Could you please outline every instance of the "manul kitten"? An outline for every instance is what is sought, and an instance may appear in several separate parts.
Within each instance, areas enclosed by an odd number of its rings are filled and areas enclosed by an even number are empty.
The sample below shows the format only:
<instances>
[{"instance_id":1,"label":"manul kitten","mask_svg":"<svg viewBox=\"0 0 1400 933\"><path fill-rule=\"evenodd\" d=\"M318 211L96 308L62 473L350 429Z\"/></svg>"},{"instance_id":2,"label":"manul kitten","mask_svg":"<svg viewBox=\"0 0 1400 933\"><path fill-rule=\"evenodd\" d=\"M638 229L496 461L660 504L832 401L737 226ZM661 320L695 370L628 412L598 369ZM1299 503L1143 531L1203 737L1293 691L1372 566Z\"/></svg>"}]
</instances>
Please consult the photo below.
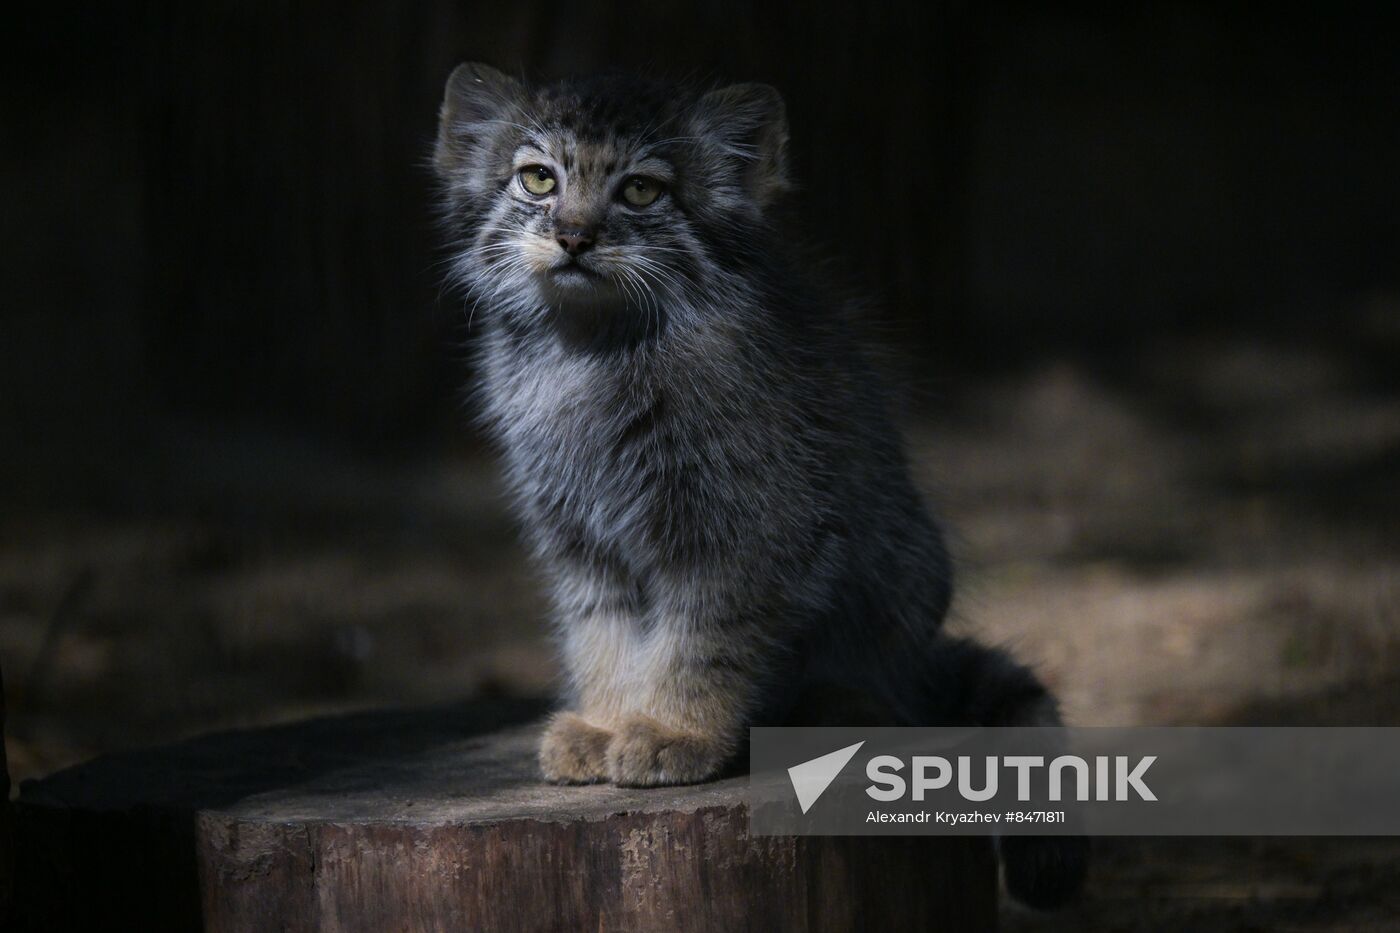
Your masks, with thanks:
<instances>
[{"instance_id":1,"label":"manul kitten","mask_svg":"<svg viewBox=\"0 0 1400 933\"><path fill-rule=\"evenodd\" d=\"M460 66L448 81L434 158L452 252L451 274L471 301L480 341L482 413L500 447L513 500L550 591L567 681L567 700L544 734L539 758L545 778L560 783L674 784L707 780L732 763L752 725L843 720L868 724L1058 725L1055 701L1031 673L1001 652L940 632L950 596L950 566L942 535L911 481L903 445L891 415L891 391L871 359L849 307L813 278L772 210L789 189L784 102L768 85L742 84L705 91L613 75L531 88L485 65ZM1008 887L1023 901L1048 906L1072 894L1083 878L1086 850L1083 840L1010 838L1001 841Z\"/></svg>"}]
</instances>

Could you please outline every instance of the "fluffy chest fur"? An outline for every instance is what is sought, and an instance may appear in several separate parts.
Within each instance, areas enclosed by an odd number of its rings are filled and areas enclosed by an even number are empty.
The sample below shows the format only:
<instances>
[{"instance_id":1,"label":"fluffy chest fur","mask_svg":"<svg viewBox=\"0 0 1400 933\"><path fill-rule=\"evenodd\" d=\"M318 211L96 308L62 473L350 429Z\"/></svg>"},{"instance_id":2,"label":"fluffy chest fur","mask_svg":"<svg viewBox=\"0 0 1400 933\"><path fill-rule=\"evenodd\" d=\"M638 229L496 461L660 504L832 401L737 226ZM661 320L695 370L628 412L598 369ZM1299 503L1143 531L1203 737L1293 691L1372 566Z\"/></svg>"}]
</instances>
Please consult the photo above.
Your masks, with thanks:
<instances>
[{"instance_id":1,"label":"fluffy chest fur","mask_svg":"<svg viewBox=\"0 0 1400 933\"><path fill-rule=\"evenodd\" d=\"M749 343L740 331L670 334L629 350L603 354L583 353L544 333L525 341L493 333L483 358L488 418L504 449L512 489L534 530L533 541L548 557L577 556L643 580L727 565L747 556L783 560L777 552L810 535L830 509L820 490L829 484L830 458L801 401L803 379L783 379L781 358L754 364L764 348Z\"/></svg>"}]
</instances>

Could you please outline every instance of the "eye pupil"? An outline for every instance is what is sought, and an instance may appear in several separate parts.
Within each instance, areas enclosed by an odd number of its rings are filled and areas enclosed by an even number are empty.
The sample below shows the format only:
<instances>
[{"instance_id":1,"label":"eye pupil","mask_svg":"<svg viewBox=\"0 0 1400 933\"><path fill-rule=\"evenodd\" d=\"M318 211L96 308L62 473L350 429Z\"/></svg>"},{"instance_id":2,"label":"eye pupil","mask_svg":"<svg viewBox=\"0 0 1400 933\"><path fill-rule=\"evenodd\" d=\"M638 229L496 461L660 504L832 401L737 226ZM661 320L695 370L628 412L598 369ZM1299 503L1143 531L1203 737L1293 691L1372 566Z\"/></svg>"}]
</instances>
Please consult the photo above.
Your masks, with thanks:
<instances>
[{"instance_id":1,"label":"eye pupil","mask_svg":"<svg viewBox=\"0 0 1400 933\"><path fill-rule=\"evenodd\" d=\"M556 184L554 176L548 168L536 165L522 168L519 173L520 184L533 196L543 196L553 191Z\"/></svg>"},{"instance_id":2,"label":"eye pupil","mask_svg":"<svg viewBox=\"0 0 1400 933\"><path fill-rule=\"evenodd\" d=\"M626 181L621 191L623 199L635 207L646 207L655 201L660 193L660 188L656 183L646 177L634 176Z\"/></svg>"}]
</instances>

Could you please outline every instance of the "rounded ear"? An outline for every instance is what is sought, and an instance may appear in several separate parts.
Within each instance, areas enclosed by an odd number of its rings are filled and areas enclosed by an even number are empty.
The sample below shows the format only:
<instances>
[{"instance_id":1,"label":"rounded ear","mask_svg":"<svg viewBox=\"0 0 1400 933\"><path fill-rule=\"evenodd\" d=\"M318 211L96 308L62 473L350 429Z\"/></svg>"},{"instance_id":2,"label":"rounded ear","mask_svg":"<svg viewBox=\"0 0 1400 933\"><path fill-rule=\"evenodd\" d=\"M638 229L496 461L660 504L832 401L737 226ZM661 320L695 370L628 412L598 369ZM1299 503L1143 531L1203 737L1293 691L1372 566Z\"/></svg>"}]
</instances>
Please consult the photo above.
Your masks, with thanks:
<instances>
[{"instance_id":1,"label":"rounded ear","mask_svg":"<svg viewBox=\"0 0 1400 933\"><path fill-rule=\"evenodd\" d=\"M439 115L438 135L434 153L434 163L439 172L445 174L458 167L469 150L472 139L483 134L472 127L495 119L525 97L525 87L517 80L488 65L480 63L464 63L457 66L448 78Z\"/></svg>"},{"instance_id":2,"label":"rounded ear","mask_svg":"<svg viewBox=\"0 0 1400 933\"><path fill-rule=\"evenodd\" d=\"M784 102L778 91L769 85L760 83L741 83L720 88L703 95L696 108L708 134L718 140L727 153L744 164L743 177L745 190L762 208L790 187L787 164L788 127Z\"/></svg>"}]
</instances>

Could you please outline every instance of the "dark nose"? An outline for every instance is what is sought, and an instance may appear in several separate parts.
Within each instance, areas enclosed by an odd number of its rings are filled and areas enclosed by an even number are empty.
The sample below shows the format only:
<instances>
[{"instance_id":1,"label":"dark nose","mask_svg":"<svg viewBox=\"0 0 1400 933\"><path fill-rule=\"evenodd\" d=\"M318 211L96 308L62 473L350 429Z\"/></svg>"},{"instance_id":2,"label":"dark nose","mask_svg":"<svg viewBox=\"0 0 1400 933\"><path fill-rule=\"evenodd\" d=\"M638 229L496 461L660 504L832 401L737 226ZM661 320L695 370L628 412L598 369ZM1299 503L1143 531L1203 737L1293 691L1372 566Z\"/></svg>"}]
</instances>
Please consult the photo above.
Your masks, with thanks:
<instances>
[{"instance_id":1,"label":"dark nose","mask_svg":"<svg viewBox=\"0 0 1400 933\"><path fill-rule=\"evenodd\" d=\"M576 227L574 228L561 228L557 230L556 235L557 242L570 256L576 256L590 248L594 244L593 231L588 228Z\"/></svg>"}]
</instances>

